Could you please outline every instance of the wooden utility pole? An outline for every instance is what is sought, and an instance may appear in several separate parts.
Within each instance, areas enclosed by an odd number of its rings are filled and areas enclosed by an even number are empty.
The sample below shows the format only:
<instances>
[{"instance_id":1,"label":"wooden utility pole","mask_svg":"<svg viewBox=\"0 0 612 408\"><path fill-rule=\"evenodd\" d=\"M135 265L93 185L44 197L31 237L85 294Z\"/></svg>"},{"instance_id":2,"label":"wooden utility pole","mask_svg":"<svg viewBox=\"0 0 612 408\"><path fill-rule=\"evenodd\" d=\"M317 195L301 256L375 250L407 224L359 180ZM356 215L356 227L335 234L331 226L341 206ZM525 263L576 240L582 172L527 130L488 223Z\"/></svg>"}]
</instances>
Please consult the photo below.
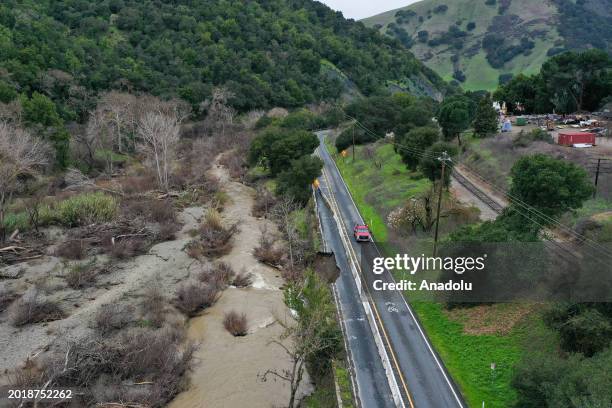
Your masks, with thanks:
<instances>
[{"instance_id":1,"label":"wooden utility pole","mask_svg":"<svg viewBox=\"0 0 612 408\"><path fill-rule=\"evenodd\" d=\"M355 163L355 125L353 125L352 132L352 136L353 142L352 147L353 163Z\"/></svg>"},{"instance_id":2,"label":"wooden utility pole","mask_svg":"<svg viewBox=\"0 0 612 408\"><path fill-rule=\"evenodd\" d=\"M433 253L433 257L436 257L437 253L437 248L439 233L439 225L442 197L445 176L446 164L447 161L451 160L446 151L441 154L441 156L436 159L442 162L441 173L438 201L437 206L436 223L434 241Z\"/></svg>"},{"instance_id":3,"label":"wooden utility pole","mask_svg":"<svg viewBox=\"0 0 612 408\"><path fill-rule=\"evenodd\" d=\"M597 193L597 188L600 171L602 158L599 158L597 164L597 166L595 178L595 192L594 190L593 196L595 197Z\"/></svg>"}]
</instances>

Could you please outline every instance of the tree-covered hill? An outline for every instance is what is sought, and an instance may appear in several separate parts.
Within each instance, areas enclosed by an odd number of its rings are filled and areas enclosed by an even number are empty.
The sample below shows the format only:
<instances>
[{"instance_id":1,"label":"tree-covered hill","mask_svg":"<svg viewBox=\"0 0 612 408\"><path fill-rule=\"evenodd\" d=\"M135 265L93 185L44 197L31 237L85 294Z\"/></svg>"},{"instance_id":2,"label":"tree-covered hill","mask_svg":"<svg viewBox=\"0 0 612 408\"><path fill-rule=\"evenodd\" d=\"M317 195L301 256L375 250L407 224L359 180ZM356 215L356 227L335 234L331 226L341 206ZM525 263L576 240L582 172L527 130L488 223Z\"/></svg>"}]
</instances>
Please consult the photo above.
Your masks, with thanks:
<instances>
[{"instance_id":1,"label":"tree-covered hill","mask_svg":"<svg viewBox=\"0 0 612 408\"><path fill-rule=\"evenodd\" d=\"M600 48L612 54L612 0L552 0L546 1L518 0L423 0L397 10L393 10L364 20L365 25L379 28L381 32L398 39L426 64L449 81L455 80L468 90L495 89L497 85L520 73L529 75L537 73L546 60L567 50L584 50L592 48Z\"/></svg>"},{"instance_id":2,"label":"tree-covered hill","mask_svg":"<svg viewBox=\"0 0 612 408\"><path fill-rule=\"evenodd\" d=\"M318 2L307 0L208 0L4 0L0 5L0 101L7 103L21 94L32 95L35 91L49 96L58 104L64 119L79 119L91 106L94 95L103 90L116 89L147 92L162 96L179 96L197 106L208 97L214 86L227 86L235 95L231 103L240 110L277 106L292 107L315 101L337 97L343 92L347 79L366 95L384 87L402 85L417 93L426 93L439 97L446 86L434 72L425 67L397 41L342 16Z\"/></svg>"}]
</instances>

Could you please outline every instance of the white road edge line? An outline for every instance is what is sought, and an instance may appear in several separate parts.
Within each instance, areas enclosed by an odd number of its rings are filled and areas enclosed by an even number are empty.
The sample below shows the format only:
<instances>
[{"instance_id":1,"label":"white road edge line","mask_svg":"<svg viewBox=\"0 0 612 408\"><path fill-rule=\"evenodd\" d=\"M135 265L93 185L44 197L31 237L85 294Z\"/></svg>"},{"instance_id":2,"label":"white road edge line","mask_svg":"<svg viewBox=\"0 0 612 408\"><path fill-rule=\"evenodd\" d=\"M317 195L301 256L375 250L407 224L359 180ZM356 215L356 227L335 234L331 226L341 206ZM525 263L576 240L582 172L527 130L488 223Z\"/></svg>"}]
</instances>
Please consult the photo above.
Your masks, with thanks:
<instances>
[{"instance_id":1,"label":"white road edge line","mask_svg":"<svg viewBox=\"0 0 612 408\"><path fill-rule=\"evenodd\" d=\"M361 391L356 381L357 372L355 368L354 356L349 346L345 321L343 320L344 312L337 290L337 286L334 282L332 285L332 293L337 309L339 316L339 323L341 330L343 333L343 340L347 356L348 368L351 374L350 376L356 408L362 408L361 395ZM327 245L320 216L315 188L312 188L316 216L324 252L328 250ZM335 386L338 387L337 381Z\"/></svg>"},{"instance_id":2,"label":"white road edge line","mask_svg":"<svg viewBox=\"0 0 612 408\"><path fill-rule=\"evenodd\" d=\"M341 302L337 293L337 288L335 282L332 286L332 292L338 311L340 319L340 326L343 333L343 338L349 365L350 376L354 394L356 404L358 408L362 408L361 397L361 390L356 382L354 377L358 376L355 367L354 360L352 351L351 351L348 343L346 325L343 319L344 313L343 308Z\"/></svg>"}]
</instances>

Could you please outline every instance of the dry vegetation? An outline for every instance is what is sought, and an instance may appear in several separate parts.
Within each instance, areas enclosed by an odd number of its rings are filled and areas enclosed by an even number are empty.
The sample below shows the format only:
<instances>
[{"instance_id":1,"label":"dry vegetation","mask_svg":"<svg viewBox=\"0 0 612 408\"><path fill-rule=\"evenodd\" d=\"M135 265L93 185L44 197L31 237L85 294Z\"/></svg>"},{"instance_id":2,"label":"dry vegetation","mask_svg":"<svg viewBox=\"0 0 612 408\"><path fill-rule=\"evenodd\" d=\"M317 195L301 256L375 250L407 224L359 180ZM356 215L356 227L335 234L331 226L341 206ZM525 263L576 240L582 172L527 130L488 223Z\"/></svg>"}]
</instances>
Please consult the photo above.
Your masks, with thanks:
<instances>
[{"instance_id":1,"label":"dry vegetation","mask_svg":"<svg viewBox=\"0 0 612 408\"><path fill-rule=\"evenodd\" d=\"M266 228L260 230L259 244L253 251L254 257L262 263L280 270L283 278L289 282L299 281L303 277L304 266L313 260L313 249L311 239L305 239L298 230L294 217L301 207L291 199L284 197L275 201L268 213L270 217L279 227L280 236L276 237L270 234ZM265 197L265 194L260 194L259 197ZM259 203L255 202L255 209Z\"/></svg>"},{"instance_id":2,"label":"dry vegetation","mask_svg":"<svg viewBox=\"0 0 612 408\"><path fill-rule=\"evenodd\" d=\"M13 195L18 192L22 187L24 178L35 176L41 170L50 163L50 148L47 143L37 138L32 137L29 133L8 123L0 122L0 243L6 239L6 230L5 221L6 211Z\"/></svg>"},{"instance_id":3,"label":"dry vegetation","mask_svg":"<svg viewBox=\"0 0 612 408\"><path fill-rule=\"evenodd\" d=\"M252 283L252 274L250 273L241 272L240 274L237 274L233 280L232 285L238 288L244 288L249 287Z\"/></svg>"},{"instance_id":4,"label":"dry vegetation","mask_svg":"<svg viewBox=\"0 0 612 408\"><path fill-rule=\"evenodd\" d=\"M237 224L225 226L218 211L211 209L206 213L204 222L200 226L197 239L189 243L186 249L188 254L195 259L201 259L204 257L215 258L229 253L232 244L231 240L233 236L238 230Z\"/></svg>"},{"instance_id":5,"label":"dry vegetation","mask_svg":"<svg viewBox=\"0 0 612 408\"><path fill-rule=\"evenodd\" d=\"M232 267L228 264L224 262L219 262L209 268L204 268L200 273L198 277L200 281L216 288L222 290L226 289L235 279L236 274Z\"/></svg>"},{"instance_id":6,"label":"dry vegetation","mask_svg":"<svg viewBox=\"0 0 612 408\"><path fill-rule=\"evenodd\" d=\"M142 253L146 252L145 250L143 241L138 239L126 239L107 246L107 252L112 259L117 260L124 260L132 258Z\"/></svg>"},{"instance_id":7,"label":"dry vegetation","mask_svg":"<svg viewBox=\"0 0 612 408\"><path fill-rule=\"evenodd\" d=\"M148 284L145 288L141 304L141 308L145 319L150 322L153 326L158 328L162 326L165 320L166 310L166 305L167 301L162 291L161 285L158 282L154 281Z\"/></svg>"},{"instance_id":8,"label":"dry vegetation","mask_svg":"<svg viewBox=\"0 0 612 408\"><path fill-rule=\"evenodd\" d=\"M77 289L94 285L96 277L99 272L96 266L95 259L86 263L79 263L69 266L67 271L64 276L67 285L73 289Z\"/></svg>"},{"instance_id":9,"label":"dry vegetation","mask_svg":"<svg viewBox=\"0 0 612 408\"><path fill-rule=\"evenodd\" d=\"M13 326L17 327L29 324L45 322L61 319L65 317L65 314L57 302L48 299L42 294L40 290L36 288L32 288L25 293L8 308L8 312L9 318Z\"/></svg>"},{"instance_id":10,"label":"dry vegetation","mask_svg":"<svg viewBox=\"0 0 612 408\"><path fill-rule=\"evenodd\" d=\"M87 255L87 244L82 240L69 240L63 243L61 243L56 251L56 255L59 257L71 260L80 260L84 259Z\"/></svg>"},{"instance_id":11,"label":"dry vegetation","mask_svg":"<svg viewBox=\"0 0 612 408\"><path fill-rule=\"evenodd\" d=\"M131 321L133 313L133 307L126 305L112 303L114 304L108 304L102 305L96 314L93 323L96 330L103 336L115 330L121 329L127 326Z\"/></svg>"},{"instance_id":12,"label":"dry vegetation","mask_svg":"<svg viewBox=\"0 0 612 408\"><path fill-rule=\"evenodd\" d=\"M229 172L231 178L242 181L244 181L248 170L248 164L245 158L249 156L247 156L248 152L246 148L247 146L241 145L228 152L223 155L219 163L227 168Z\"/></svg>"},{"instance_id":13,"label":"dry vegetation","mask_svg":"<svg viewBox=\"0 0 612 408\"><path fill-rule=\"evenodd\" d=\"M18 295L13 291L9 289L2 287L0 287L0 313L7 309L7 308L14 300L18 298Z\"/></svg>"},{"instance_id":14,"label":"dry vegetation","mask_svg":"<svg viewBox=\"0 0 612 408\"><path fill-rule=\"evenodd\" d=\"M226 330L231 334L236 337L242 336L246 336L248 329L247 317L245 313L240 314L233 310L232 311L225 313L223 323Z\"/></svg>"},{"instance_id":15,"label":"dry vegetation","mask_svg":"<svg viewBox=\"0 0 612 408\"><path fill-rule=\"evenodd\" d=\"M450 319L462 323L463 327L463 332L470 335L509 335L515 327L523 321L526 316L542 307L542 305L532 304L494 304L492 305L480 305L468 308L456 308L445 312Z\"/></svg>"},{"instance_id":16,"label":"dry vegetation","mask_svg":"<svg viewBox=\"0 0 612 408\"><path fill-rule=\"evenodd\" d=\"M263 186L259 186L256 190L256 196L254 205L252 211L253 217L267 217L272 209L276 203L276 199L272 193L268 189Z\"/></svg>"},{"instance_id":17,"label":"dry vegetation","mask_svg":"<svg viewBox=\"0 0 612 408\"><path fill-rule=\"evenodd\" d=\"M176 293L175 302L176 307L182 312L188 316L193 317L205 309L213 305L217 300L219 296L219 291L218 287L195 282L185 284L178 289Z\"/></svg>"},{"instance_id":18,"label":"dry vegetation","mask_svg":"<svg viewBox=\"0 0 612 408\"><path fill-rule=\"evenodd\" d=\"M184 329L178 326L167 326L157 330L137 328L131 328L109 337L64 345L48 359L36 364L30 363L12 375L11 387L23 389L31 388L46 389L79 388L84 391L72 402L78 406L101 406L162 407L179 392L184 388L183 374L188 370L194 348L191 344L184 345Z\"/></svg>"},{"instance_id":19,"label":"dry vegetation","mask_svg":"<svg viewBox=\"0 0 612 408\"><path fill-rule=\"evenodd\" d=\"M254 249L253 255L261 262L270 266L277 268L281 268L284 262L284 252L279 248L275 246L275 242L265 235L263 232L260 238L259 246Z\"/></svg>"}]
</instances>

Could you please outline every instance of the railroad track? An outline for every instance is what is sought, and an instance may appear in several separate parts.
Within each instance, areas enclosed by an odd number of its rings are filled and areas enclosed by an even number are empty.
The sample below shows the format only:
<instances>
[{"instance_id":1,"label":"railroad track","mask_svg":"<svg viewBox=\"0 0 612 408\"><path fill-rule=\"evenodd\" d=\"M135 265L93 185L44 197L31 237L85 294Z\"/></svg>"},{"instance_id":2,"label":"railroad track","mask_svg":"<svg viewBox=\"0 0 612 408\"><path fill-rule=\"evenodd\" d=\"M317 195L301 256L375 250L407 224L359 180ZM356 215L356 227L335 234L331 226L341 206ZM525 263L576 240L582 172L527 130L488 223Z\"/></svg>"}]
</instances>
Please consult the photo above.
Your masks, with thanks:
<instances>
[{"instance_id":1,"label":"railroad track","mask_svg":"<svg viewBox=\"0 0 612 408\"><path fill-rule=\"evenodd\" d=\"M455 169L453 176L457 181L486 205L498 214L502 213L504 207L498 203ZM568 245L564 245L545 233L544 237L548 248L554 251L555 253L568 262L575 262L581 258L580 254L572 250Z\"/></svg>"},{"instance_id":2,"label":"railroad track","mask_svg":"<svg viewBox=\"0 0 612 408\"><path fill-rule=\"evenodd\" d=\"M504 207L494 200L471 182L456 170L453 173L453 177L464 187L473 194L480 200L498 214L502 212Z\"/></svg>"}]
</instances>

